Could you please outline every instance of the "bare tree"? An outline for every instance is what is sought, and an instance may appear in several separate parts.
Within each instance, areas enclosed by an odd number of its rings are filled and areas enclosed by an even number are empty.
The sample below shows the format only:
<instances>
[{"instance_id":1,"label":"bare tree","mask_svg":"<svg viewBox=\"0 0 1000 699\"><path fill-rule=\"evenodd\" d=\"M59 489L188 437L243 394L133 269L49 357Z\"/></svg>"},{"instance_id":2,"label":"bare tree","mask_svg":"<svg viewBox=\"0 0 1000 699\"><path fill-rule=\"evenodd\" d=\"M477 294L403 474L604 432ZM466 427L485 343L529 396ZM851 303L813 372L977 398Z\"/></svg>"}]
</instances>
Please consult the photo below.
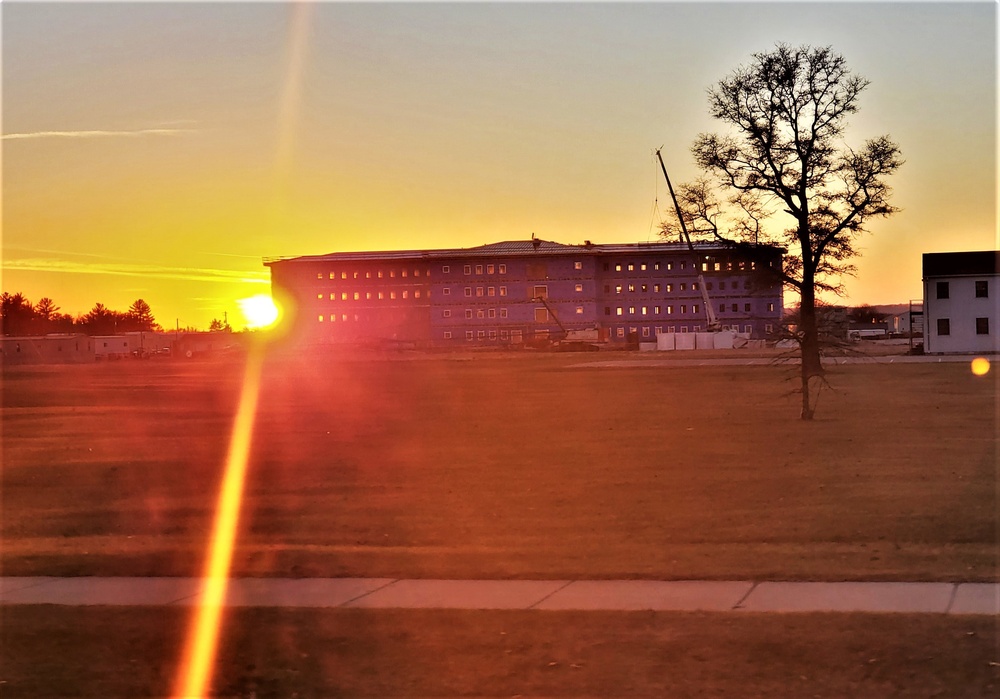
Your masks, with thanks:
<instances>
[{"instance_id":1,"label":"bare tree","mask_svg":"<svg viewBox=\"0 0 1000 699\"><path fill-rule=\"evenodd\" d=\"M749 64L738 68L708 91L711 115L731 127L727 134L700 134L691 150L705 177L678 189L682 213L691 228L744 251L765 245L780 245L788 250L780 279L800 295L800 321L796 336L800 346L801 364L802 419L812 419L816 405L810 400L811 381L823 377L816 314L817 290L840 291L839 275L855 271L848 261L858 253L853 243L873 218L888 216L897 211L889 202L891 191L885 180L903 164L898 146L885 135L871 140L855 151L841 141L849 116L858 110L858 97L870 82L851 73L844 58L827 47L792 47L780 43L771 52L755 54ZM787 216L783 224L772 225L773 217Z\"/></svg>"}]
</instances>

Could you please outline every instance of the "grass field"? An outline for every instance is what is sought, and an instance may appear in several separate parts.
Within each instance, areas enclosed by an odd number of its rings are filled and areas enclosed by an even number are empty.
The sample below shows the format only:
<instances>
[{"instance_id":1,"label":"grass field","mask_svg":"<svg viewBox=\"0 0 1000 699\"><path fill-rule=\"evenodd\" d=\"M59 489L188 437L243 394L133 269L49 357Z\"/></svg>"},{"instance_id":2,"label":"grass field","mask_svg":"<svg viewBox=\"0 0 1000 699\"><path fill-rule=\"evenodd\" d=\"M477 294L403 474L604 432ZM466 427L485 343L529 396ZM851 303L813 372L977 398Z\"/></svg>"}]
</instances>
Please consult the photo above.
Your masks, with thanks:
<instances>
[{"instance_id":1,"label":"grass field","mask_svg":"<svg viewBox=\"0 0 1000 699\"><path fill-rule=\"evenodd\" d=\"M993 376L976 377L962 364L852 365L833 367L814 423L798 422L793 369L782 367L683 367L578 368L599 355L444 356L401 361L349 359L330 356L270 357L265 372L233 574L256 576L364 576L470 578L538 578L996 580L998 572L996 383ZM199 575L242 374L240 361L148 361L9 370L3 376L2 572L6 575Z\"/></svg>"},{"instance_id":2,"label":"grass field","mask_svg":"<svg viewBox=\"0 0 1000 699\"><path fill-rule=\"evenodd\" d=\"M230 613L222 639L212 695L245 699L308 697L651 697L827 698L850 699L995 697L1000 689L996 621L982 617L957 618L940 615L756 615L572 612L502 612L237 609ZM74 696L106 699L168 696L187 620L184 609L27 607L3 608L0 693L5 699Z\"/></svg>"},{"instance_id":3,"label":"grass field","mask_svg":"<svg viewBox=\"0 0 1000 699\"><path fill-rule=\"evenodd\" d=\"M994 580L998 578L996 381L971 375L967 364L855 365L832 367L816 422L798 422L793 369L778 367L578 367L596 355L451 356L391 361L330 356L268 358L265 371L233 574L259 576L372 576L468 578L540 578ZM997 619L938 615L772 614L232 609L225 618L212 696L267 697L994 697L1000 685ZM147 362L11 369L3 374L2 574L6 575L199 575L243 373L240 361ZM184 608L40 607L0 607L0 694L4 697L161 697L170 692L191 612Z\"/></svg>"}]
</instances>

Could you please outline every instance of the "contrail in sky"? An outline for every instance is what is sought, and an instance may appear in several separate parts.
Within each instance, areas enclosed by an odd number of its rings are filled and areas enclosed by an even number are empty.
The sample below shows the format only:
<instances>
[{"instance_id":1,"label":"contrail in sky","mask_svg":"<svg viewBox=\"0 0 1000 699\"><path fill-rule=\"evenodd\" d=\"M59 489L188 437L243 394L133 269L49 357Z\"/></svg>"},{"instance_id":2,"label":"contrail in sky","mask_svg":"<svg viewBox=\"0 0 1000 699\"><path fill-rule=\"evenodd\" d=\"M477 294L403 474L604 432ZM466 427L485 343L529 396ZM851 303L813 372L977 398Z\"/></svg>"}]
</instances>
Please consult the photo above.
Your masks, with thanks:
<instances>
[{"instance_id":1,"label":"contrail in sky","mask_svg":"<svg viewBox=\"0 0 1000 699\"><path fill-rule=\"evenodd\" d=\"M133 137L145 135L163 135L167 136L194 132L189 129L142 129L140 130L122 130L118 131L106 130L54 131L45 131L22 133L2 134L0 140L17 140L59 138L91 138L114 137Z\"/></svg>"},{"instance_id":2,"label":"contrail in sky","mask_svg":"<svg viewBox=\"0 0 1000 699\"><path fill-rule=\"evenodd\" d=\"M84 263L67 260L59 260L39 258L28 258L15 260L3 260L3 270L55 272L63 273L96 274L193 281L216 282L238 282L264 284L269 282L269 273L265 271L255 272L217 269L174 267L154 265L119 263Z\"/></svg>"}]
</instances>

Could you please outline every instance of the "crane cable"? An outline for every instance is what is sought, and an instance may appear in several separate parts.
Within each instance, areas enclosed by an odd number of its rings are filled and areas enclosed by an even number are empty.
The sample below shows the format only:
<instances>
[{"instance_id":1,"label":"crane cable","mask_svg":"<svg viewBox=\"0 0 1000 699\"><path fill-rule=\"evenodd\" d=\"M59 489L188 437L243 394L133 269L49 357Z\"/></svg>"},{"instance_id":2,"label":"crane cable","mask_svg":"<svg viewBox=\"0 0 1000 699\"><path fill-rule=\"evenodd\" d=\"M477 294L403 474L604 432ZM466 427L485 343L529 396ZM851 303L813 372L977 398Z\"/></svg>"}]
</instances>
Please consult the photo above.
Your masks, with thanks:
<instances>
[{"instance_id":1,"label":"crane cable","mask_svg":"<svg viewBox=\"0 0 1000 699\"><path fill-rule=\"evenodd\" d=\"M647 234L647 242L650 242L652 235L654 221L662 231L663 216L658 204L658 194L659 174L656 169L656 162L654 158L652 162L654 173L654 198L651 209L649 227Z\"/></svg>"}]
</instances>

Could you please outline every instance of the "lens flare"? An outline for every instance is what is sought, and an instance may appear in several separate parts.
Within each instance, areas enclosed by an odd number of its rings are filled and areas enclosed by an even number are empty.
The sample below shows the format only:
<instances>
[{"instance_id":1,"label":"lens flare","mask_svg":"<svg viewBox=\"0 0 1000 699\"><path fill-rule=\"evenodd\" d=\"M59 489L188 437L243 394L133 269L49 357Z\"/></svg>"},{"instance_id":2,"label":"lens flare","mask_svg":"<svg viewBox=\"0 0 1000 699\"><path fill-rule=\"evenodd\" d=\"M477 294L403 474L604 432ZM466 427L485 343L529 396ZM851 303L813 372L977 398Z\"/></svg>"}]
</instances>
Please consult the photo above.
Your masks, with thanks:
<instances>
[{"instance_id":1,"label":"lens flare","mask_svg":"<svg viewBox=\"0 0 1000 699\"><path fill-rule=\"evenodd\" d=\"M274 325L280 318L280 310L270 295L260 294L251 297L240 299L237 302L249 328L254 329L263 329Z\"/></svg>"},{"instance_id":2,"label":"lens flare","mask_svg":"<svg viewBox=\"0 0 1000 699\"><path fill-rule=\"evenodd\" d=\"M253 346L248 356L243 386L231 436L222 486L217 501L215 518L200 595L181 664L176 699L189 699L205 697L210 685L218 638L222 611L225 601L236 532L259 392L263 350L260 346Z\"/></svg>"},{"instance_id":3,"label":"lens flare","mask_svg":"<svg viewBox=\"0 0 1000 699\"><path fill-rule=\"evenodd\" d=\"M978 357L971 361L971 370L974 375L979 376L985 376L990 370L990 361L983 357Z\"/></svg>"}]
</instances>

